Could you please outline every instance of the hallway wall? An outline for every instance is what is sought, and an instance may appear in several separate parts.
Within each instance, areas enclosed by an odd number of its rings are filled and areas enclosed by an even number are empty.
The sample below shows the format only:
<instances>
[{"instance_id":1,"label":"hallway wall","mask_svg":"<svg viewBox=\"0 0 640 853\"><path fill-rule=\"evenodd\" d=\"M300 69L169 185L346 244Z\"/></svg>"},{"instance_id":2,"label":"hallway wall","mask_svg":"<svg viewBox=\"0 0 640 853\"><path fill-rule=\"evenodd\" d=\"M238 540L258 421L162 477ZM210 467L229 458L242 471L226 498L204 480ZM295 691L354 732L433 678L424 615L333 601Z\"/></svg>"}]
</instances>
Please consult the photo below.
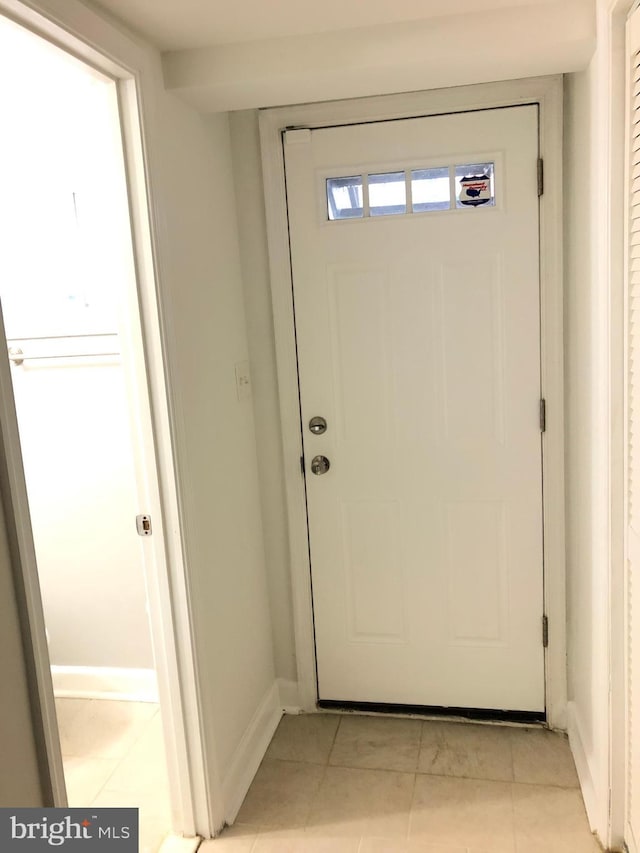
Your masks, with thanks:
<instances>
[{"instance_id":1,"label":"hallway wall","mask_svg":"<svg viewBox=\"0 0 640 853\"><path fill-rule=\"evenodd\" d=\"M243 796L280 715L274 688L274 670L259 499L252 400L237 398L235 366L248 358L235 209L228 118L225 114L204 118L164 90L158 52L76 0L38 0L38 9L124 66L140 70L146 162L156 239L157 276L167 363L179 500L184 524L184 542L203 733L211 794L210 809L216 826L234 817L234 803ZM0 0L0 11L12 0ZM17 704L9 719L22 711Z\"/></svg>"},{"instance_id":2,"label":"hallway wall","mask_svg":"<svg viewBox=\"0 0 640 853\"><path fill-rule=\"evenodd\" d=\"M236 193L245 307L247 319L248 340L252 369L255 417L258 425L256 436L261 501L265 534L265 556L268 569L269 593L273 630L274 660L277 676L290 686L297 681L292 605L291 576L286 506L279 398L271 297L260 143L257 109L230 113L230 121L234 177ZM292 699L295 705L295 690Z\"/></svg>"},{"instance_id":3,"label":"hallway wall","mask_svg":"<svg viewBox=\"0 0 640 853\"><path fill-rule=\"evenodd\" d=\"M195 626L196 649L201 669L201 688L207 715L203 721L213 743L214 735L220 767L229 768L241 739L256 710L274 680L272 641L259 498L255 433L252 400L238 400L234 365L249 359L238 246L228 115L203 116L169 95L163 105L159 152L167 166L156 189L163 213L164 277L165 316L169 333L168 345L176 426L179 468Z\"/></svg>"},{"instance_id":4,"label":"hallway wall","mask_svg":"<svg viewBox=\"0 0 640 853\"><path fill-rule=\"evenodd\" d=\"M625 714L624 509L624 425L623 219L626 202L624 195L625 21L632 0L597 0L597 49L586 71L566 77L565 148L565 270L566 449L569 734L591 825L605 845L618 849L622 842L625 807Z\"/></svg>"},{"instance_id":5,"label":"hallway wall","mask_svg":"<svg viewBox=\"0 0 640 853\"><path fill-rule=\"evenodd\" d=\"M154 665L150 639L142 551L134 523L138 505L135 489L134 466L129 431L129 415L120 363L80 363L74 361L33 362L12 366L12 374L51 660L53 666L103 668L152 669ZM62 342L61 352L73 351L74 341Z\"/></svg>"},{"instance_id":6,"label":"hallway wall","mask_svg":"<svg viewBox=\"0 0 640 853\"><path fill-rule=\"evenodd\" d=\"M569 734L591 825L604 844L619 845L621 820L624 810L622 735L623 650L621 646L622 606L622 445L622 253L622 199L623 143L620 135L624 87L615 82L623 68L624 20L630 2L602 0L598 4L598 48L587 70L566 77L565 96L565 316L567 588Z\"/></svg>"},{"instance_id":7,"label":"hallway wall","mask_svg":"<svg viewBox=\"0 0 640 853\"><path fill-rule=\"evenodd\" d=\"M596 364L603 295L600 291L598 275L598 203L602 204L597 182L585 181L583 177L598 169L594 135L597 131L596 71L593 63L587 71L567 76L565 90L565 252L566 274L565 309L566 428L566 481L569 723L571 741L584 790L592 826L602 829L607 820L602 812L602 800L607 782L607 744L603 737L602 726L608 715L607 652L607 617L608 597L604 532L599 521L607 491L602 488L601 473L593 462L598 459L602 411Z\"/></svg>"}]
</instances>

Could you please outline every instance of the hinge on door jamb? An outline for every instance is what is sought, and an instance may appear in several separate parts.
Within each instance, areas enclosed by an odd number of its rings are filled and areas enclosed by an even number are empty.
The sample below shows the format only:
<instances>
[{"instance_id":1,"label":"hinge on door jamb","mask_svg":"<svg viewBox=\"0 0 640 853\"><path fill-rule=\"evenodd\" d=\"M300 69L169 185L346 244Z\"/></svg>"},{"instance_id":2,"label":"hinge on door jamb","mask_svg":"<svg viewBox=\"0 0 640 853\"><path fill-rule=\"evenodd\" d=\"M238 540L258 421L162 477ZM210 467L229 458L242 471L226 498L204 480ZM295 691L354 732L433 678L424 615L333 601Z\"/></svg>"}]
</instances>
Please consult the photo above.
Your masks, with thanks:
<instances>
[{"instance_id":1,"label":"hinge on door jamb","mask_svg":"<svg viewBox=\"0 0 640 853\"><path fill-rule=\"evenodd\" d=\"M304 455L300 455L300 462L301 474L304 475L305 471L305 462Z\"/></svg>"},{"instance_id":2,"label":"hinge on door jamb","mask_svg":"<svg viewBox=\"0 0 640 853\"><path fill-rule=\"evenodd\" d=\"M543 647L547 649L549 640L548 617L547 615L542 615L542 639Z\"/></svg>"},{"instance_id":3,"label":"hinge on door jamb","mask_svg":"<svg viewBox=\"0 0 640 853\"><path fill-rule=\"evenodd\" d=\"M542 158L538 158L537 165L537 177L538 197L542 196L544 191L544 167Z\"/></svg>"},{"instance_id":4,"label":"hinge on door jamb","mask_svg":"<svg viewBox=\"0 0 640 853\"><path fill-rule=\"evenodd\" d=\"M540 399L539 410L539 415L540 431L545 433L546 429L546 400L544 399Z\"/></svg>"}]
</instances>

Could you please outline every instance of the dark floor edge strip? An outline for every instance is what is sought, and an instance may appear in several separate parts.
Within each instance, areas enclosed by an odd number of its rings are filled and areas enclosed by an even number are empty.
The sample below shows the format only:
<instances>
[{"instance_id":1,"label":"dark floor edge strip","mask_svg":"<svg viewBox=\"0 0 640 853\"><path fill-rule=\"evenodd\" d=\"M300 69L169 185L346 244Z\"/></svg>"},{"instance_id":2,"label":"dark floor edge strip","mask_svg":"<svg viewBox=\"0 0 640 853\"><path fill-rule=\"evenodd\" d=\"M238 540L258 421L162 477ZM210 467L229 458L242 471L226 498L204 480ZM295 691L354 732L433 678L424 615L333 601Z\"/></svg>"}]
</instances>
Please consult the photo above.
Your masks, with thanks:
<instances>
[{"instance_id":1,"label":"dark floor edge strip","mask_svg":"<svg viewBox=\"0 0 640 853\"><path fill-rule=\"evenodd\" d=\"M520 723L540 723L546 721L546 712L472 708L449 707L380 703L357 702L334 700L318 700L318 708L330 710L360 711L364 712L429 716L458 717L475 720L515 722Z\"/></svg>"}]
</instances>

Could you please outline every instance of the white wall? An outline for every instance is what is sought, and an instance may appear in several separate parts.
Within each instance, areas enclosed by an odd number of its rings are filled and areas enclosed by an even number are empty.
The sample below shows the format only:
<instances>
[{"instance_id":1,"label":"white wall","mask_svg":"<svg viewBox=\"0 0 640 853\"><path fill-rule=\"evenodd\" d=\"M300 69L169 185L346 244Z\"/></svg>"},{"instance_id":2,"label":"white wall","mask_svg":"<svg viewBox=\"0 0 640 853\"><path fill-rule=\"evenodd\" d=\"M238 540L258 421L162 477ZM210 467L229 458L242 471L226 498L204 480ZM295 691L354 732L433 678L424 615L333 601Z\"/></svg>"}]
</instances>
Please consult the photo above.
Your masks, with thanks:
<instances>
[{"instance_id":1,"label":"white wall","mask_svg":"<svg viewBox=\"0 0 640 853\"><path fill-rule=\"evenodd\" d=\"M598 48L587 70L566 76L565 149L565 350L566 372L566 471L569 734L591 825L605 844L621 842L610 819L610 788L616 785L621 760L612 749L612 702L622 702L618 675L622 666L621 649L616 633L623 623L617 576L621 571L622 494L621 465L622 436L621 405L622 396L621 253L622 199L617 195L624 155L619 126L621 92L611 85L611 78L622 72L620 52L623 36L624 4L603 0L598 5ZM617 788L611 801L614 812L623 809L623 793ZM617 5L622 17L611 30L610 9Z\"/></svg>"},{"instance_id":2,"label":"white wall","mask_svg":"<svg viewBox=\"0 0 640 853\"><path fill-rule=\"evenodd\" d=\"M158 150L167 165L157 189L163 213L163 232L170 247L162 277L171 284L165 291L165 314L170 331L169 354L178 429L179 466L187 527L187 548L204 707L212 711L205 720L208 733L215 739L220 765L226 769L252 714L274 679L271 633L258 488L258 474L252 401L237 399L234 366L248 358L228 119L225 114L204 118L174 97L163 97Z\"/></svg>"},{"instance_id":3,"label":"white wall","mask_svg":"<svg viewBox=\"0 0 640 853\"><path fill-rule=\"evenodd\" d=\"M0 259L0 293L6 332L12 347L22 348L28 357L22 365L13 364L12 374L52 665L79 667L153 668L141 549L134 522L138 507L131 442L131 428L123 371L118 357L84 359L83 352L120 352L116 325L122 272L115 259L124 253L119 230L113 224L120 199L113 188L114 158L110 140L118 131L112 105L114 84L17 26L0 18L0 74L12 77L15 85L3 88L2 109L6 130L0 143L0 226L4 243Z\"/></svg>"},{"instance_id":4,"label":"white wall","mask_svg":"<svg viewBox=\"0 0 640 853\"><path fill-rule=\"evenodd\" d=\"M240 245L249 346L251 359L261 500L265 534L265 552L268 571L275 665L278 678L294 683L297 678L294 640L288 533L283 473L283 457L268 256L258 121L258 112L249 110L230 114L234 177L237 201Z\"/></svg>"},{"instance_id":5,"label":"white wall","mask_svg":"<svg viewBox=\"0 0 640 853\"><path fill-rule=\"evenodd\" d=\"M210 788L219 799L213 802L214 824L233 814L221 801L220 779L229 798L244 793L280 714L273 688L274 672L252 405L250 400L237 400L234 366L248 357L228 122L226 114L205 119L164 90L158 53L74 0L39 0L37 5L65 27L128 68L141 69L140 86L153 217L156 228L159 293L164 326L179 498L181 503L197 675ZM0 8L15 7L13 0L0 0ZM242 779L237 767L247 768Z\"/></svg>"},{"instance_id":6,"label":"white wall","mask_svg":"<svg viewBox=\"0 0 640 853\"><path fill-rule=\"evenodd\" d=\"M365 14L360 27L334 32L265 39L168 52L162 56L167 87L203 110L235 110L412 91L559 73L583 68L593 51L594 24L593 5L587 0L552 0L541 4L523 4L511 8L483 9L382 26L368 26Z\"/></svg>"},{"instance_id":7,"label":"white wall","mask_svg":"<svg viewBox=\"0 0 640 853\"><path fill-rule=\"evenodd\" d=\"M595 68L592 64L588 70L568 77L566 82L565 165L566 172L565 245L566 277L565 309L566 421L566 485L568 632L568 681L570 737L576 758L592 825L601 832L606 825L602 804L608 782L606 728L608 718L607 649L607 569L602 550L602 500L607 498L599 489L598 472L593 465L599 454L601 403L597 359L598 323L602 320L597 266L598 238L598 181L585 180L585 176L597 173L602 162L597 158L594 134L598 113L594 89Z\"/></svg>"},{"instance_id":8,"label":"white wall","mask_svg":"<svg viewBox=\"0 0 640 853\"><path fill-rule=\"evenodd\" d=\"M135 527L137 504L127 402L120 363L87 364L87 359L54 361L34 361L12 366L12 375L51 660L52 665L81 667L153 668L141 548ZM73 351L74 340L57 342L61 353Z\"/></svg>"}]
</instances>

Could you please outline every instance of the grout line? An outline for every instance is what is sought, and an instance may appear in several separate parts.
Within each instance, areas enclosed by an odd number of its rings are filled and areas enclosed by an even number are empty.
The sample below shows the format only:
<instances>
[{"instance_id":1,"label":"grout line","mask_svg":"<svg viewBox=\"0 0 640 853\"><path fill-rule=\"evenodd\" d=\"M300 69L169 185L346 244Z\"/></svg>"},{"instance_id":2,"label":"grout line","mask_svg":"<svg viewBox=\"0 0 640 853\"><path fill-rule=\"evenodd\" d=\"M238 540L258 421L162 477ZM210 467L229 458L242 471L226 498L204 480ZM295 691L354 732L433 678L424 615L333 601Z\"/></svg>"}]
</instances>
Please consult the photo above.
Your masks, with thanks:
<instances>
[{"instance_id":1,"label":"grout line","mask_svg":"<svg viewBox=\"0 0 640 853\"><path fill-rule=\"evenodd\" d=\"M421 726L420 733L420 737L418 747L418 752L416 762L416 775L420 770L420 757L422 753L423 744L424 738L425 725L425 721L422 721Z\"/></svg>"},{"instance_id":2,"label":"grout line","mask_svg":"<svg viewBox=\"0 0 640 853\"><path fill-rule=\"evenodd\" d=\"M537 782L514 780L511 784L532 787L553 788L557 790L577 791L581 791L580 785L560 785L549 781L543 782Z\"/></svg>"},{"instance_id":3,"label":"grout line","mask_svg":"<svg viewBox=\"0 0 640 853\"><path fill-rule=\"evenodd\" d=\"M511 807L512 823L512 830L514 851L517 853L518 843L517 844L516 829L515 809L514 792L514 784L516 783L511 783L510 790Z\"/></svg>"},{"instance_id":4,"label":"grout line","mask_svg":"<svg viewBox=\"0 0 640 853\"><path fill-rule=\"evenodd\" d=\"M313 809L320 791L325 781L329 765L328 764L323 767L322 776L314 793L310 800L309 806L305 820L302 829L305 834L308 830L309 824Z\"/></svg>"},{"instance_id":5,"label":"grout line","mask_svg":"<svg viewBox=\"0 0 640 853\"><path fill-rule=\"evenodd\" d=\"M139 729L138 734L131 743L130 751L139 743L148 731L156 717L160 714L160 708L158 703L154 703L156 706L156 711L147 719L138 722ZM161 748L164 753L165 750L164 739L162 735L161 740ZM166 755L165 757L165 764L166 762ZM143 704L142 702L137 704Z\"/></svg>"},{"instance_id":6,"label":"grout line","mask_svg":"<svg viewBox=\"0 0 640 853\"><path fill-rule=\"evenodd\" d=\"M341 726L342 722L343 716L341 716L335 730L332 742L327 755L326 765L329 766L331 755L335 746L337 740L338 732Z\"/></svg>"},{"instance_id":7,"label":"grout line","mask_svg":"<svg viewBox=\"0 0 640 853\"><path fill-rule=\"evenodd\" d=\"M365 772L380 773L388 773L407 776L408 775L416 775L417 771L409 769L402 770L394 767L379 767L348 764L341 763L329 765L331 768L356 770ZM422 775L430 775L428 774L419 774Z\"/></svg>"},{"instance_id":8,"label":"grout line","mask_svg":"<svg viewBox=\"0 0 640 853\"><path fill-rule=\"evenodd\" d=\"M261 825L256 828L258 829L257 830L255 836L249 850L249 853L253 853L256 847L257 843L262 831L262 827Z\"/></svg>"},{"instance_id":9,"label":"grout line","mask_svg":"<svg viewBox=\"0 0 640 853\"><path fill-rule=\"evenodd\" d=\"M508 734L509 747L511 762L511 774L512 778L511 781L515 784L515 763L513 745L513 736L510 730Z\"/></svg>"},{"instance_id":10,"label":"grout line","mask_svg":"<svg viewBox=\"0 0 640 853\"><path fill-rule=\"evenodd\" d=\"M412 792L411 801L409 809L409 814L407 828L407 841L409 842L411 839L412 822L414 810L415 797L416 793L417 781L417 773L415 773L414 778Z\"/></svg>"},{"instance_id":11,"label":"grout line","mask_svg":"<svg viewBox=\"0 0 640 853\"><path fill-rule=\"evenodd\" d=\"M108 776L94 799L94 801L104 792L107 790L107 786L109 782L125 760L128 756L128 752L127 754L118 759L117 763L112 771Z\"/></svg>"}]
</instances>

